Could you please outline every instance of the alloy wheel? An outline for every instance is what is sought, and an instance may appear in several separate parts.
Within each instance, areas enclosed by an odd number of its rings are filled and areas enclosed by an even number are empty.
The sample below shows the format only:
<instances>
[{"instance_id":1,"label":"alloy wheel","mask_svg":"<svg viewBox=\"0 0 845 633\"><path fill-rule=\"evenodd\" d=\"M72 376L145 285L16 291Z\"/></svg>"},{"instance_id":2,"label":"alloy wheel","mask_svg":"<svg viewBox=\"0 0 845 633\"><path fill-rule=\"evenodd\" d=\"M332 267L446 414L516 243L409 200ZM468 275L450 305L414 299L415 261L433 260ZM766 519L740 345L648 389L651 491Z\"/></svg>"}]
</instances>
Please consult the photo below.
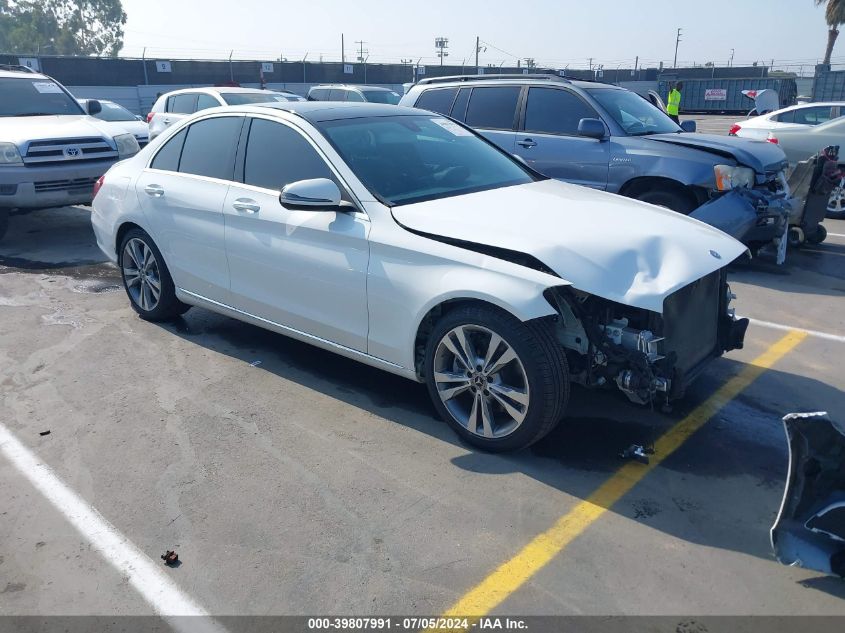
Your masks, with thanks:
<instances>
[{"instance_id":1,"label":"alloy wheel","mask_svg":"<svg viewBox=\"0 0 845 633\"><path fill-rule=\"evenodd\" d=\"M128 293L134 302L144 311L153 311L158 304L161 294L161 280L159 266L152 249L142 240L138 238L132 238L126 244L123 252L122 263L122 273Z\"/></svg>"},{"instance_id":2,"label":"alloy wheel","mask_svg":"<svg viewBox=\"0 0 845 633\"><path fill-rule=\"evenodd\" d=\"M481 326L468 324L456 327L445 334L438 344L434 356L434 380L437 392L443 404L455 420L470 432L484 438L501 438L512 434L526 418L530 402L529 382L523 364L513 347L494 331Z\"/></svg>"},{"instance_id":3,"label":"alloy wheel","mask_svg":"<svg viewBox=\"0 0 845 633\"><path fill-rule=\"evenodd\" d=\"M827 213L841 215L845 214L845 179L839 183L839 185L832 190L828 202L827 209Z\"/></svg>"}]
</instances>

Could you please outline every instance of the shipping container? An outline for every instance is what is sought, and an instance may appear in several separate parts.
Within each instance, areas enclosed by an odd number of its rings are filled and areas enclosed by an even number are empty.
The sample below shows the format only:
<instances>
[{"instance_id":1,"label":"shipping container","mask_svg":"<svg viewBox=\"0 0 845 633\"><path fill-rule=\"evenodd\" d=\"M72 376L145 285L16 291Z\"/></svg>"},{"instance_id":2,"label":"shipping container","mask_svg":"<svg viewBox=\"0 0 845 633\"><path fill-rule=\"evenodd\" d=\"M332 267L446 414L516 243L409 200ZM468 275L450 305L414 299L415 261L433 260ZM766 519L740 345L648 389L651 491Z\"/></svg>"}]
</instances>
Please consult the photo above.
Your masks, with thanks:
<instances>
[{"instance_id":1,"label":"shipping container","mask_svg":"<svg viewBox=\"0 0 845 633\"><path fill-rule=\"evenodd\" d=\"M794 78L757 78L739 79L680 79L683 83L682 97L680 108L681 113L707 113L748 114L754 107L754 101L743 94L742 90L755 90L772 89L779 93L780 107L786 107L795 103L797 95L797 86ZM663 99L667 100L670 87L674 82L664 79L659 82L659 92Z\"/></svg>"},{"instance_id":2,"label":"shipping container","mask_svg":"<svg viewBox=\"0 0 845 633\"><path fill-rule=\"evenodd\" d=\"M813 88L813 101L820 102L837 101L841 101L845 100L845 71L819 71L816 76Z\"/></svg>"}]
</instances>

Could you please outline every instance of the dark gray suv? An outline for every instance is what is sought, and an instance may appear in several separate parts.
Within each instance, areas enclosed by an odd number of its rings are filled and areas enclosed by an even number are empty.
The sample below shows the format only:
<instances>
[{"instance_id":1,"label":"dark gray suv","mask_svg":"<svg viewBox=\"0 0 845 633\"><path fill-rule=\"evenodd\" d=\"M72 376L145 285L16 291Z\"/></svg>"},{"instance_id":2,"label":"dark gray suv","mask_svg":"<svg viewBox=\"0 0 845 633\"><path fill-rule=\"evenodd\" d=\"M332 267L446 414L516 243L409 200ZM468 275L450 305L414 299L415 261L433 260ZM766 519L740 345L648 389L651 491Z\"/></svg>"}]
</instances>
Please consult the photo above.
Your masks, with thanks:
<instances>
[{"instance_id":1,"label":"dark gray suv","mask_svg":"<svg viewBox=\"0 0 845 633\"><path fill-rule=\"evenodd\" d=\"M569 182L620 194L687 213L730 188L744 186L772 195L785 194L784 171L787 165L783 151L773 144L722 136L696 134L693 121L678 127L666 114L635 93L613 85L587 81L571 80L551 75L498 75L436 78L418 81L401 100L400 104L431 110L461 121L545 175ZM772 227L772 232L777 235L784 227Z\"/></svg>"}]
</instances>

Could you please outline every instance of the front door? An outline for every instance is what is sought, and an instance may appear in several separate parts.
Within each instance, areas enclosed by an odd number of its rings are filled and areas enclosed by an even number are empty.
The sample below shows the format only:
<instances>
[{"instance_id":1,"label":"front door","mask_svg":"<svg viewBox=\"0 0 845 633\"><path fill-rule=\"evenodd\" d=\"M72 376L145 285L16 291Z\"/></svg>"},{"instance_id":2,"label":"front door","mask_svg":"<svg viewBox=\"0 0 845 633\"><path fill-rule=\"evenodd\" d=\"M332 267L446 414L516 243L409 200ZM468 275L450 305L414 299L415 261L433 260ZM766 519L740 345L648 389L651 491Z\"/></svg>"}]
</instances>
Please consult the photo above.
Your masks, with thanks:
<instances>
[{"instance_id":1,"label":"front door","mask_svg":"<svg viewBox=\"0 0 845 633\"><path fill-rule=\"evenodd\" d=\"M566 89L549 87L531 87L528 91L523 122L516 138L514 153L522 158L533 168L547 176L565 181L598 189L607 189L609 158L609 145L607 141L584 137L578 134L579 121L584 118L600 118L593 108L574 93Z\"/></svg>"},{"instance_id":2,"label":"front door","mask_svg":"<svg viewBox=\"0 0 845 633\"><path fill-rule=\"evenodd\" d=\"M287 209L279 203L280 190L287 184L304 179L329 178L339 182L323 157L301 132L283 123L254 117L250 123L243 160L242 184L232 184L224 204L226 249L231 273L232 305L240 310L284 326L360 351L366 351L368 324L366 292L366 274L369 256L368 235L370 226L367 217L350 206L350 212Z\"/></svg>"}]
</instances>

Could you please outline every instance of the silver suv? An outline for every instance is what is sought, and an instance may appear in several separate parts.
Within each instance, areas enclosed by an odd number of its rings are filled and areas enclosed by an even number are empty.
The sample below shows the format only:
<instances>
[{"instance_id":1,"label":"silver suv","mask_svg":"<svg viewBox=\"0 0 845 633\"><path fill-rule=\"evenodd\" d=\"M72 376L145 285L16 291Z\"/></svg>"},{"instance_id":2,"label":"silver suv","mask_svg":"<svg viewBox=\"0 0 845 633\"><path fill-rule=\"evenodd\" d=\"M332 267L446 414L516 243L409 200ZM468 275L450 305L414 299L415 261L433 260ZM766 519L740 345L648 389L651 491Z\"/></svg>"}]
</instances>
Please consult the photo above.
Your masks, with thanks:
<instances>
[{"instance_id":1,"label":"silver suv","mask_svg":"<svg viewBox=\"0 0 845 633\"><path fill-rule=\"evenodd\" d=\"M92 116L102 109L98 101L89 99L86 112L64 87L49 76L33 72L25 67L0 67L0 238L4 234L8 225L9 212L13 209L31 210L77 204L91 204L95 183L116 161L133 156L139 151L139 145L133 134L108 129L105 124Z\"/></svg>"},{"instance_id":2,"label":"silver suv","mask_svg":"<svg viewBox=\"0 0 845 633\"><path fill-rule=\"evenodd\" d=\"M433 78L418 81L401 100L400 105L417 107L447 115L479 131L484 136L546 176L623 195L687 213L739 183L767 194L782 191L785 156L778 146L729 137L693 133L696 125L692 120L677 126L665 113L638 94L614 85L545 75L498 75ZM782 227L772 227L775 235L784 232Z\"/></svg>"}]
</instances>

